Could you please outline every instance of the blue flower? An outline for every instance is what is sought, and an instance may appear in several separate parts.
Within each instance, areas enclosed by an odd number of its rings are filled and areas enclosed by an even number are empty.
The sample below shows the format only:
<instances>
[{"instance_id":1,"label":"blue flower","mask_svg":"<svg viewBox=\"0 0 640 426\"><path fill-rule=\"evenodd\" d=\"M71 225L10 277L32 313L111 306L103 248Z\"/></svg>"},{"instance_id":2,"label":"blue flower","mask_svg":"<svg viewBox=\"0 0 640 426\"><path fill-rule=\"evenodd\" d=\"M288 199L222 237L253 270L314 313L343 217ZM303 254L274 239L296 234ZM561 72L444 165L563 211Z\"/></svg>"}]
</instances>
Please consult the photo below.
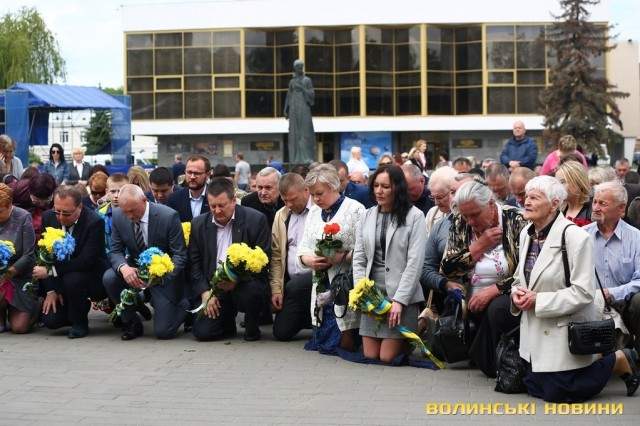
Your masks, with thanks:
<instances>
[{"instance_id":1,"label":"blue flower","mask_svg":"<svg viewBox=\"0 0 640 426\"><path fill-rule=\"evenodd\" d=\"M3 243L0 243L0 270L4 269L8 266L9 262L13 255L11 251L8 246Z\"/></svg>"},{"instance_id":2,"label":"blue flower","mask_svg":"<svg viewBox=\"0 0 640 426\"><path fill-rule=\"evenodd\" d=\"M153 256L156 255L160 255L164 254L163 251L156 247L150 247L144 251L138 256L137 263L143 269L147 268L150 264Z\"/></svg>"},{"instance_id":3,"label":"blue flower","mask_svg":"<svg viewBox=\"0 0 640 426\"><path fill-rule=\"evenodd\" d=\"M56 260L60 261L64 261L68 259L73 253L75 249L75 240L71 235L67 233L63 239L56 241L53 245L53 250Z\"/></svg>"}]
</instances>

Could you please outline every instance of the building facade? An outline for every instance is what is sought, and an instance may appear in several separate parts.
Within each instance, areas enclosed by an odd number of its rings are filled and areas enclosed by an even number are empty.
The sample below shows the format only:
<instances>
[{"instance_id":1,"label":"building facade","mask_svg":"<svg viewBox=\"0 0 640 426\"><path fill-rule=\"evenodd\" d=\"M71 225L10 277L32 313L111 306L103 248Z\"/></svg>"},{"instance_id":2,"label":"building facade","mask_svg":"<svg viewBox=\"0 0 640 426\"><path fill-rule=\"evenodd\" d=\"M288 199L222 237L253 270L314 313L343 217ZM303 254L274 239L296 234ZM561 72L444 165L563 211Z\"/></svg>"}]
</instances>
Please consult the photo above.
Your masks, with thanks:
<instances>
[{"instance_id":1,"label":"building facade","mask_svg":"<svg viewBox=\"0 0 640 426\"><path fill-rule=\"evenodd\" d=\"M512 123L519 118L539 142L541 153L550 149L542 139L542 117L536 114L538 94L549 84L549 69L554 59L544 42L551 13L557 13L557 1L525 2L497 0L486 3L458 0L449 1L446 8L439 2L406 0L393 2L351 0L347 2L331 0L320 3L267 0L129 6L124 8L125 89L132 102L133 134L157 136L159 163L169 163L174 154L203 153L215 162L233 163L234 153L242 151L252 164L264 164L270 156L287 163L287 122L282 113L294 59L301 58L315 88L314 123L319 161L344 157L352 145L363 145L366 160L373 164L382 153L408 151L417 139L427 139L430 158L467 156L476 158L495 157L510 134ZM606 56L593 59L598 73L611 75ZM593 21L606 22L606 12L599 6L592 15Z\"/></svg>"}]
</instances>

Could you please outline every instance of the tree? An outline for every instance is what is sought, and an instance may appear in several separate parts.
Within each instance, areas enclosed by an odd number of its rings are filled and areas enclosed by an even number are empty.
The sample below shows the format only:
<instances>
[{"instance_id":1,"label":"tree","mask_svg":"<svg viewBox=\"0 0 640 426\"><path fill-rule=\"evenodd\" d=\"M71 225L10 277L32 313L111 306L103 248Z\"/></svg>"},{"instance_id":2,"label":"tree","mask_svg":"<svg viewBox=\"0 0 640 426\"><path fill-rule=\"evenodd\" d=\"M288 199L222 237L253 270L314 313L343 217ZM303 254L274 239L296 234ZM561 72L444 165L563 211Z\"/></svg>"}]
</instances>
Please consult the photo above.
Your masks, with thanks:
<instances>
[{"instance_id":1,"label":"tree","mask_svg":"<svg viewBox=\"0 0 640 426\"><path fill-rule=\"evenodd\" d=\"M103 152L109 145L111 141L111 115L110 111L104 110L95 111L95 112L90 121L86 134L86 142L84 145L87 155L95 155Z\"/></svg>"},{"instance_id":2,"label":"tree","mask_svg":"<svg viewBox=\"0 0 640 426\"><path fill-rule=\"evenodd\" d=\"M35 8L23 8L15 14L7 13L0 19L0 88L7 88L17 82L40 83L50 84L65 77L65 62L60 53L57 41Z\"/></svg>"},{"instance_id":3,"label":"tree","mask_svg":"<svg viewBox=\"0 0 640 426\"><path fill-rule=\"evenodd\" d=\"M615 90L615 86L610 84L602 72L599 73L596 64L598 60L603 60L605 53L616 47L609 44L611 26L588 22L589 14L586 7L598 4L600 0L559 0L563 12L550 27L547 33L547 43L555 60L550 70L550 86L542 92L540 97L545 127L555 134L571 134L576 138L577 142L590 152L601 152L600 143L609 143L623 139L620 135L612 130L611 121L622 129L619 109L615 100L629 95Z\"/></svg>"}]
</instances>

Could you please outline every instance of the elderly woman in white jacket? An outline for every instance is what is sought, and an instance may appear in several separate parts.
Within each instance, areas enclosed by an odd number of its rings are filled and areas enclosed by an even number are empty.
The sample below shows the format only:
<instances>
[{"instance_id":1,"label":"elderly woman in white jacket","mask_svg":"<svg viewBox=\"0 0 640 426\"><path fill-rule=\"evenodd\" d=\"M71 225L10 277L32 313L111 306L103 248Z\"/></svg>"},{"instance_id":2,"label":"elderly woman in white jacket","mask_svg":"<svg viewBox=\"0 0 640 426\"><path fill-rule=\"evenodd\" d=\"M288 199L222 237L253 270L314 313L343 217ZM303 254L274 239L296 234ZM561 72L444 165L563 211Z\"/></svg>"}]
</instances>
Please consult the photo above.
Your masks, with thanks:
<instances>
[{"instance_id":1,"label":"elderly woman in white jacket","mask_svg":"<svg viewBox=\"0 0 640 426\"><path fill-rule=\"evenodd\" d=\"M336 170L333 166L324 164L316 167L309 172L305 180L305 184L309 190L314 203L308 214L302 241L297 251L298 257L303 266L316 271L327 270L330 282L341 267L340 272L349 272L352 260L352 253L355 243L356 228L365 210L363 205L356 201L340 194L340 181ZM324 226L330 223L337 223L341 229L333 238L342 241L344 248L331 258L316 255L316 242L322 238ZM355 349L356 336L355 332L359 324L359 317L354 311L347 311L343 318L336 318L337 325L341 334L340 345L343 349L351 350ZM311 302L312 320L314 326L320 325L318 320L323 321L327 310L317 305L317 286L314 282L312 290Z\"/></svg>"},{"instance_id":2,"label":"elderly woman in white jacket","mask_svg":"<svg viewBox=\"0 0 640 426\"><path fill-rule=\"evenodd\" d=\"M529 395L553 402L577 402L587 400L600 393L613 373L619 375L625 382L628 396L634 395L640 381L635 365L637 358L635 351L627 349L604 355L574 355L568 350L568 321L591 321L600 319L594 301L596 294L594 270L592 262L592 243L587 233L565 218L558 208L566 200L567 193L562 184L555 178L548 176L539 176L528 182L525 189L524 218L533 222L521 231L519 264L511 291L512 303L511 310L514 315L521 315L519 355L530 364L530 370L524 379ZM565 285L561 243L564 232L568 257L570 282Z\"/></svg>"}]
</instances>

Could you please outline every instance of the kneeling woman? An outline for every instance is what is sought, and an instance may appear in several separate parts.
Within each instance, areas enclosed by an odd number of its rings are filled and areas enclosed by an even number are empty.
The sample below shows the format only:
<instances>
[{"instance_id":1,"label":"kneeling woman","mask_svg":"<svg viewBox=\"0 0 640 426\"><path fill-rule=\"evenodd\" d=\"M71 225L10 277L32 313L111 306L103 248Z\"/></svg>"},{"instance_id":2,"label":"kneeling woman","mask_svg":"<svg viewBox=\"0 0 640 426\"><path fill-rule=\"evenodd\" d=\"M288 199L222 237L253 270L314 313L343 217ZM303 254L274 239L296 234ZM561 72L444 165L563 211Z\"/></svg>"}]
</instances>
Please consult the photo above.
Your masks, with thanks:
<instances>
[{"instance_id":1,"label":"kneeling woman","mask_svg":"<svg viewBox=\"0 0 640 426\"><path fill-rule=\"evenodd\" d=\"M410 203L404 174L399 167L393 165L379 167L370 180L370 190L378 204L366 211L356 234L356 244L353 257L353 273L355 282L362 278L368 278L374 281L376 286L393 303L386 323L380 323L371 316L361 315L360 333L363 338L363 349L365 357L389 363L406 349L406 344L396 326L401 325L415 331L417 327L418 303L425 300L419 282L419 278L424 256L425 237L423 213Z\"/></svg>"}]
</instances>

